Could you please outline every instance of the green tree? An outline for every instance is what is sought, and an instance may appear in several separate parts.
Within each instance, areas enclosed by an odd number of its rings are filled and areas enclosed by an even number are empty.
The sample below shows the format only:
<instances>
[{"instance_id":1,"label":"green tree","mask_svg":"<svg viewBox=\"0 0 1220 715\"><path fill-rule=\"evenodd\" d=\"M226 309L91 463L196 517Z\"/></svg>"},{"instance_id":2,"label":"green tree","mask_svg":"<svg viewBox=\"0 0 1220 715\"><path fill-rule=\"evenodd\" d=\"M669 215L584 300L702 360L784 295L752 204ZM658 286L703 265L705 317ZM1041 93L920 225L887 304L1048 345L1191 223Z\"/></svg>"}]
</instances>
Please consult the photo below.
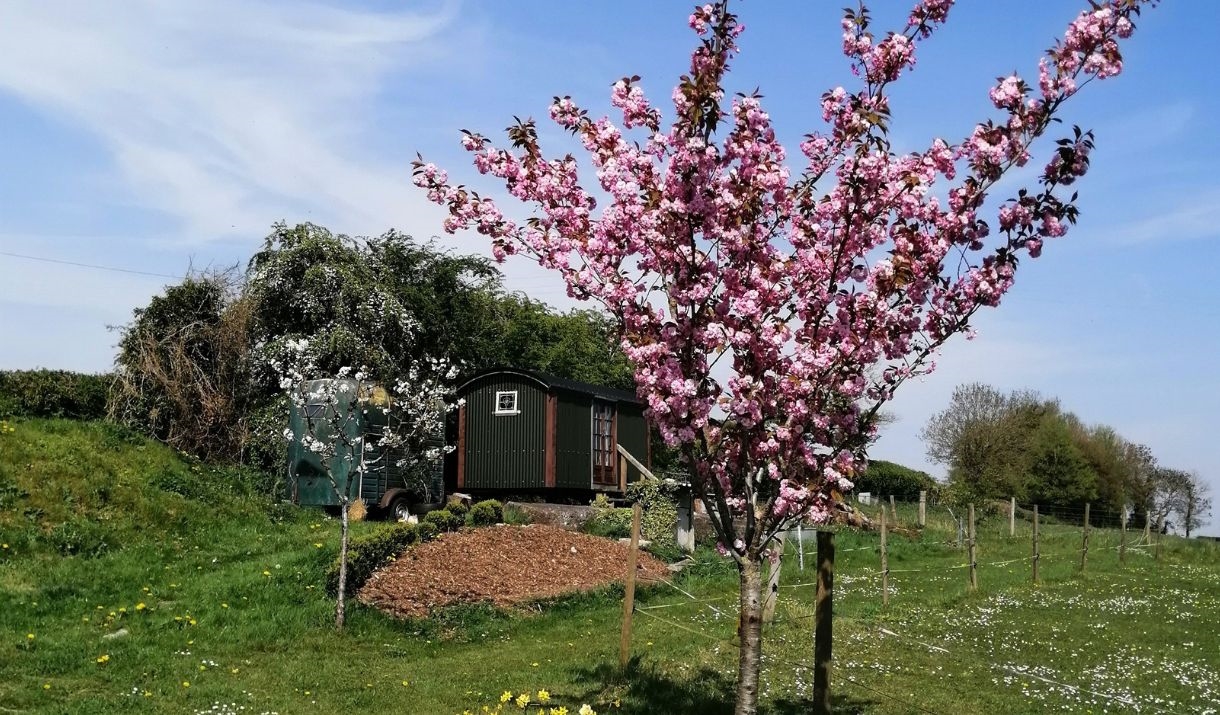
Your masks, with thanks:
<instances>
[{"instance_id":1,"label":"green tree","mask_svg":"<svg viewBox=\"0 0 1220 715\"><path fill-rule=\"evenodd\" d=\"M1073 439L1068 422L1058 413L1043 417L1030 443L1029 465L1026 477L1025 499L1040 505L1075 508L1096 500L1098 493L1097 476Z\"/></svg>"}]
</instances>

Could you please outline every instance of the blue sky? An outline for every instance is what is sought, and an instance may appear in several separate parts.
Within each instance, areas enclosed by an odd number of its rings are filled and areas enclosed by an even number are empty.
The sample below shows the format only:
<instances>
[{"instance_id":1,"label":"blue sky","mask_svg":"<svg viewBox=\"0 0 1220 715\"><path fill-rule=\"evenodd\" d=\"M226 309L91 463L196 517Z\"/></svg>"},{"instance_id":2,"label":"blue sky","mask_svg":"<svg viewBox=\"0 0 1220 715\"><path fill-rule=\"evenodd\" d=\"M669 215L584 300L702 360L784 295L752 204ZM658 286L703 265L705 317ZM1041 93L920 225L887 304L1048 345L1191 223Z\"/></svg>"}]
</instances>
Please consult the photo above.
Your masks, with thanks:
<instances>
[{"instance_id":1,"label":"blue sky","mask_svg":"<svg viewBox=\"0 0 1220 715\"><path fill-rule=\"evenodd\" d=\"M320 3L193 0L107 4L29 1L0 5L0 123L0 251L176 276L193 266L244 263L276 220L317 222L344 233L377 233L394 226L423 239L438 233L440 215L409 183L410 161L418 150L466 182L482 185L456 143L459 127L494 135L516 115L544 117L551 96L568 94L597 114L607 110L608 85L623 75L640 74L647 92L660 102L685 68L692 43L685 2L421 2ZM1220 100L1216 45L1199 38L1220 24L1220 3L1171 1L1144 15L1128 47L1125 75L1090 86L1070 104L1065 119L1097 132L1093 170L1081 185L1082 224L1024 266L1005 305L977 321L978 339L949 344L934 375L907 387L892 406L899 419L883 436L872 454L941 472L926 462L917 432L960 382L983 381L1004 389L1031 388L1056 397L1087 422L1107 422L1129 439L1149 444L1165 464L1200 471L1220 496L1220 382L1215 376L1219 350L1220 180L1214 169L1220 138L1214 128ZM1038 56L1085 2L1003 3L963 0L942 32L922 47L918 67L894 95L894 138L901 149L923 147L932 137L960 138L990 110L986 91L997 76L1015 70L1033 77ZM116 336L106 326L123 323L166 279L88 269L0 255L0 368L50 367L97 371L109 368ZM820 125L818 98L830 87L851 82L839 45L839 3L741 1L736 5L747 28L731 88L760 90L787 144ZM556 280L522 261L505 265L509 286L564 307L569 304ZM878 29L904 19L906 3L875 3ZM477 236L444 238L460 250L487 252Z\"/></svg>"}]
</instances>

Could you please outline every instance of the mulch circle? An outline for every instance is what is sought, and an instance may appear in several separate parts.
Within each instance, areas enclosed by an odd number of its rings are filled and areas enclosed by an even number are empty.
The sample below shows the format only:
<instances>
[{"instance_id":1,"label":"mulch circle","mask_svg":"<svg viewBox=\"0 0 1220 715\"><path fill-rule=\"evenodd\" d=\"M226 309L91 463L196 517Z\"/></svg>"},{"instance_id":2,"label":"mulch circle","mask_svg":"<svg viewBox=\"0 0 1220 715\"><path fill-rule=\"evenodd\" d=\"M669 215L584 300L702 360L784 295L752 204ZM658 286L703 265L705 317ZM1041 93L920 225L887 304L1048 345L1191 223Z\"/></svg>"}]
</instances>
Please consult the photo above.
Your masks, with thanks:
<instances>
[{"instance_id":1,"label":"mulch circle","mask_svg":"<svg viewBox=\"0 0 1220 715\"><path fill-rule=\"evenodd\" d=\"M444 607L465 603L490 603L501 609L536 600L591 590L624 579L630 547L612 540L541 524L525 526L501 525L446 534L436 540L406 550L393 563L375 573L357 594L358 601L400 618L419 618ZM641 550L637 563L637 578L642 581L655 581L668 577L666 564Z\"/></svg>"}]
</instances>

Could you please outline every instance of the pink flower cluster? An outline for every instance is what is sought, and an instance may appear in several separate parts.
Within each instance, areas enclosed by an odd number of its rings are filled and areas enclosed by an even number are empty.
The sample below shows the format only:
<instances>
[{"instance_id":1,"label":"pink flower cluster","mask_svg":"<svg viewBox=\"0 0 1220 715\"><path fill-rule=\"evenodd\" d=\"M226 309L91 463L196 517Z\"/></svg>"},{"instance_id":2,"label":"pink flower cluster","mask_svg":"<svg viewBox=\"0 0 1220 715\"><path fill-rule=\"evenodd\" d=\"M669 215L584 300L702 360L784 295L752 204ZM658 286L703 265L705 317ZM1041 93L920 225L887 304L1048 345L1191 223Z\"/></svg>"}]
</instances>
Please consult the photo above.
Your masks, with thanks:
<instances>
[{"instance_id":1,"label":"pink flower cluster","mask_svg":"<svg viewBox=\"0 0 1220 715\"><path fill-rule=\"evenodd\" d=\"M874 42L866 9L849 13L844 22L844 49L864 81L855 93L839 87L822 96L826 133L809 133L799 146L806 165L795 175L758 96L726 98L723 85L742 28L722 2L695 8L689 26L703 38L692 55L690 71L672 92L674 120L668 127L632 77L613 84L610 101L622 120L592 119L568 97L555 97L549 116L577 137L589 155L597 185L607 198L601 208L581 182L574 158L544 159L532 121L509 128L513 151L496 148L477 133L462 138L479 172L501 179L511 195L535 209L524 224L511 220L492 202L422 161L416 164L415 183L449 211L445 230L474 229L490 238L497 258L520 252L562 275L572 296L598 300L622 323L622 348L636 369L637 392L666 442L680 447L702 496L717 515L717 532L735 556L757 558L770 535L793 518L828 519L835 495L850 490L876 432L874 416L904 381L933 369L932 355L948 337L969 330L969 320L980 307L997 305L1014 281L1018 254L1039 255L1045 239L1062 236L1077 209L1054 192L1086 172L1092 136L1081 132L1060 141L1035 190L1023 192L1000 207L996 235L981 214L989 191L1006 171L1029 162L1034 140L1044 135L1081 73L1105 78L1122 69L1116 41L1128 35L1138 3L1116 0L1079 17L1043 63L1037 99L1019 76L1000 77L989 96L1001 116L981 123L958 145L937 139L924 151L898 155L889 149L886 87L915 65L915 47L947 18L950 0L923 0L912 10L907 29ZM744 538L733 539L733 519L745 520ZM816 188L829 175L829 189Z\"/></svg>"}]
</instances>

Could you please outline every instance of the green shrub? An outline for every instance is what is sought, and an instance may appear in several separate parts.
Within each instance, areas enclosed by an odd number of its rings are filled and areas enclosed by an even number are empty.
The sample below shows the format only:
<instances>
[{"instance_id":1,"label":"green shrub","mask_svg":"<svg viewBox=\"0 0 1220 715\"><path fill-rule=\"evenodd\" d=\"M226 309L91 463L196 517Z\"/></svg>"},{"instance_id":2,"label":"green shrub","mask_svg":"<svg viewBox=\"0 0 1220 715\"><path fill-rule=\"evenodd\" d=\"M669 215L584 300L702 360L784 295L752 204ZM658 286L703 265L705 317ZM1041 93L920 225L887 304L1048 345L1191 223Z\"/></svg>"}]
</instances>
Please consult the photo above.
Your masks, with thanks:
<instances>
[{"instance_id":1,"label":"green shrub","mask_svg":"<svg viewBox=\"0 0 1220 715\"><path fill-rule=\"evenodd\" d=\"M591 516L582 526L581 530L588 534L610 538L626 538L631 536L632 513L630 509L620 508L615 508L604 494L598 494L590 505L591 509Z\"/></svg>"},{"instance_id":2,"label":"green shrub","mask_svg":"<svg viewBox=\"0 0 1220 715\"><path fill-rule=\"evenodd\" d=\"M440 533L448 532L457 530L464 524L464 520L454 514L448 509L441 509L427 513L423 519L424 523L432 524Z\"/></svg>"},{"instance_id":3,"label":"green shrub","mask_svg":"<svg viewBox=\"0 0 1220 715\"><path fill-rule=\"evenodd\" d=\"M523 526L533 523L532 517L525 511L513 505L505 505L502 510L502 522L509 525L514 525Z\"/></svg>"},{"instance_id":4,"label":"green shrub","mask_svg":"<svg viewBox=\"0 0 1220 715\"><path fill-rule=\"evenodd\" d=\"M409 546L427 541L435 537L435 527L424 524L417 525L398 523L369 535L353 539L349 542L348 557L347 592L353 594L364 585L376 570L383 566ZM332 596L337 595L340 560L336 557L327 574L327 590Z\"/></svg>"},{"instance_id":5,"label":"green shrub","mask_svg":"<svg viewBox=\"0 0 1220 715\"><path fill-rule=\"evenodd\" d=\"M467 502L460 500L453 500L445 508L464 521L471 508L471 507Z\"/></svg>"},{"instance_id":6,"label":"green shrub","mask_svg":"<svg viewBox=\"0 0 1220 715\"><path fill-rule=\"evenodd\" d=\"M469 517L470 524L474 526L490 526L504 521L504 510L500 502L495 500L487 500L476 503L470 510Z\"/></svg>"},{"instance_id":7,"label":"green shrub","mask_svg":"<svg viewBox=\"0 0 1220 715\"><path fill-rule=\"evenodd\" d=\"M0 417L62 418L81 420L99 420L105 418L107 411L107 396L111 379L110 375L94 375L58 370L31 370L27 371L0 371Z\"/></svg>"},{"instance_id":8,"label":"green shrub","mask_svg":"<svg viewBox=\"0 0 1220 715\"><path fill-rule=\"evenodd\" d=\"M418 535L418 543L424 543L433 540L440 533L435 525L426 521L416 524L416 531Z\"/></svg>"},{"instance_id":9,"label":"green shrub","mask_svg":"<svg viewBox=\"0 0 1220 715\"><path fill-rule=\"evenodd\" d=\"M627 496L633 501L639 502L642 508L641 537L653 542L668 542L676 540L677 511L677 484L648 479L643 479L628 485Z\"/></svg>"}]
</instances>

